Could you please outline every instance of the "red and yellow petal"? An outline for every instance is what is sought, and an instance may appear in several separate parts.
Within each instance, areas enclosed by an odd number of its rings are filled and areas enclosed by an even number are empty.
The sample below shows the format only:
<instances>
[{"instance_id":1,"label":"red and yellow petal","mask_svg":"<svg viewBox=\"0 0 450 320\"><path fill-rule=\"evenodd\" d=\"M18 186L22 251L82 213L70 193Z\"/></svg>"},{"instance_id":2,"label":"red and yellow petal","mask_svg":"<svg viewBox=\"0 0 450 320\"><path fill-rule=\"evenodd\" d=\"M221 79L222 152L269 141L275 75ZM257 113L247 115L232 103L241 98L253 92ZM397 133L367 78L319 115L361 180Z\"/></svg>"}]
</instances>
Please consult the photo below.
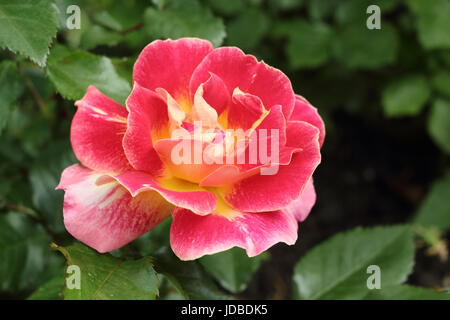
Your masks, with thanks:
<instances>
[{"instance_id":1,"label":"red and yellow petal","mask_svg":"<svg viewBox=\"0 0 450 320\"><path fill-rule=\"evenodd\" d=\"M224 194L225 200L238 210L246 212L258 212L280 210L299 197L321 160L319 142L318 144L319 131L317 128L305 122L294 122L288 124L287 131L287 147L298 148L296 152L291 154L291 160L289 164L279 166L277 174L271 175L254 175L235 184L228 188L223 188L222 193Z\"/></svg>"},{"instance_id":2,"label":"red and yellow petal","mask_svg":"<svg viewBox=\"0 0 450 320\"><path fill-rule=\"evenodd\" d=\"M60 183L57 188L65 190L64 203L64 223L66 228L75 238L100 252L108 252L120 248L150 230L171 214L173 207L156 192L152 191L144 192L135 197L126 189L108 175L96 172L79 165L74 165L65 169L62 175Z\"/></svg>"},{"instance_id":3,"label":"red and yellow petal","mask_svg":"<svg viewBox=\"0 0 450 320\"><path fill-rule=\"evenodd\" d=\"M193 260L199 258L204 255L217 253L235 247L240 247L246 250L248 256L252 257L257 255L266 250L277 243L282 242L291 245L295 243L297 239L298 224L294 217L290 214L279 211L258 213L243 213L231 219L220 215L212 214L205 216L199 216L185 209L177 208L173 214L173 220L170 233L170 241L172 249L177 256L182 260Z\"/></svg>"},{"instance_id":4,"label":"red and yellow petal","mask_svg":"<svg viewBox=\"0 0 450 320\"><path fill-rule=\"evenodd\" d=\"M193 73L190 83L190 88L191 92L195 92L199 85L209 79L211 72L219 77L227 87L230 97L235 88L259 97L268 110L275 105L282 105L284 115L288 118L291 114L295 103L295 96L289 79L279 70L269 66L263 62L258 62L254 56L246 55L239 49L235 47L222 47L214 50L206 56Z\"/></svg>"},{"instance_id":5,"label":"red and yellow petal","mask_svg":"<svg viewBox=\"0 0 450 320\"><path fill-rule=\"evenodd\" d=\"M154 141L161 137L169 136L169 120L166 102L156 93L136 83L131 93L126 102L127 107L129 110L128 123L123 141L123 147L127 158L134 169L156 174L163 169L163 165L153 146Z\"/></svg>"},{"instance_id":6,"label":"red and yellow petal","mask_svg":"<svg viewBox=\"0 0 450 320\"><path fill-rule=\"evenodd\" d=\"M121 172L129 169L130 165L125 155L122 145L122 140L127 128L127 120L128 112L124 107L110 98L103 94L93 86L89 86L87 92L83 98L75 103L78 108L71 125L71 141L73 150L76 156L84 166L94 170L112 172Z\"/></svg>"},{"instance_id":7,"label":"red and yellow petal","mask_svg":"<svg viewBox=\"0 0 450 320\"><path fill-rule=\"evenodd\" d=\"M157 88L164 88L178 101L190 99L189 92L189 81L194 70L207 54L213 50L212 44L208 41L196 38L184 38L176 40L158 40L154 41L145 47L139 56L135 64L133 71L133 81L148 89L153 90Z\"/></svg>"},{"instance_id":8,"label":"red and yellow petal","mask_svg":"<svg viewBox=\"0 0 450 320\"><path fill-rule=\"evenodd\" d=\"M305 99L302 96L296 95L295 107L289 121L304 121L309 123L317 127L320 131L319 142L322 147L325 137L325 125L316 108L314 107Z\"/></svg>"},{"instance_id":9,"label":"red and yellow petal","mask_svg":"<svg viewBox=\"0 0 450 320\"><path fill-rule=\"evenodd\" d=\"M117 181L127 189L133 196L137 196L141 193L151 191L156 191L165 199L174 205L182 208L186 208L200 215L210 214L216 207L216 198L214 194L199 186L182 180L171 177L164 178L164 177L156 179L152 176L144 172L135 171L131 171L114 177Z\"/></svg>"}]
</instances>

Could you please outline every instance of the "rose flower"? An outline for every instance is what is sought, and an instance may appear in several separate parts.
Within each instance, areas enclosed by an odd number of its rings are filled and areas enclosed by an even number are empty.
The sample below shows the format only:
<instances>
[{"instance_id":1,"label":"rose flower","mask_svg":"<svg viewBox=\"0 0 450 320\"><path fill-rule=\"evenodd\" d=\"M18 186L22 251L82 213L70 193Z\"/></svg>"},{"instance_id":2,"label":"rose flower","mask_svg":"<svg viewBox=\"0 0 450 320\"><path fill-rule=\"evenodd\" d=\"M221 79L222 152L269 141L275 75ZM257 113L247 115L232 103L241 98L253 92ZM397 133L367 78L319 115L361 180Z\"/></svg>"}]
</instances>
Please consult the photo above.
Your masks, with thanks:
<instances>
[{"instance_id":1,"label":"rose flower","mask_svg":"<svg viewBox=\"0 0 450 320\"><path fill-rule=\"evenodd\" d=\"M71 141L74 153L80 162L65 169L57 188L65 190L64 205L64 222L67 230L77 239L100 252L106 252L120 248L153 228L166 218L172 217L170 240L173 251L181 260L190 260L238 246L245 249L249 256L255 256L279 242L294 244L297 239L298 223L307 217L316 199L312 176L321 159L320 148L324 139L324 125L316 110L302 97L294 93L289 79L279 70L275 69L234 47L213 48L210 42L192 37L176 40L154 41L144 48L134 65L133 74L133 89L123 106L90 86L83 98L75 103L78 108L71 125Z\"/></svg>"}]
</instances>

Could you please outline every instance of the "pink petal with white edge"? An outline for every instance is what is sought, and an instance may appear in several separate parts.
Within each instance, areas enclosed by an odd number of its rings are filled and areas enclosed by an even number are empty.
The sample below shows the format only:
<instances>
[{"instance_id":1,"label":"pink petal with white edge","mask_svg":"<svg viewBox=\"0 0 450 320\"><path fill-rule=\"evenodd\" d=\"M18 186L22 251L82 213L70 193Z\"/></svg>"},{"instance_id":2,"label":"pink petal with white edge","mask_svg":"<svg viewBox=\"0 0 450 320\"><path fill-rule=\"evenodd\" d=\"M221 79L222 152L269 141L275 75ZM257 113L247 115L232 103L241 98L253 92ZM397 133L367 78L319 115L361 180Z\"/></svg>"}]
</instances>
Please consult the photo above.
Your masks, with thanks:
<instances>
[{"instance_id":1,"label":"pink petal with white edge","mask_svg":"<svg viewBox=\"0 0 450 320\"><path fill-rule=\"evenodd\" d=\"M130 193L115 180L108 176L88 169L79 165L72 165L64 170L60 183L57 188L65 190L64 203L64 224L69 233L82 242L102 253L111 251L120 248L150 230L171 214L172 207L164 199L155 192L151 191L143 193L136 197L132 197Z\"/></svg>"},{"instance_id":2,"label":"pink petal with white edge","mask_svg":"<svg viewBox=\"0 0 450 320\"><path fill-rule=\"evenodd\" d=\"M199 216L185 209L178 209L173 212L173 220L170 233L170 240L172 249L177 256L182 260L193 260L208 254L212 254L227 250L233 247L240 247L245 249L249 257L255 256L266 250L279 242L283 242L289 245L295 244L297 237L298 223L292 215L284 213L280 211L259 213L243 213L239 216L231 219L218 215L213 214L205 216Z\"/></svg>"},{"instance_id":3,"label":"pink petal with white edge","mask_svg":"<svg viewBox=\"0 0 450 320\"><path fill-rule=\"evenodd\" d=\"M304 121L309 123L317 127L320 131L319 142L322 147L325 137L325 125L316 108L311 105L306 99L299 95L296 95L296 101L294 110L289 120L292 121Z\"/></svg>"},{"instance_id":4,"label":"pink petal with white edge","mask_svg":"<svg viewBox=\"0 0 450 320\"><path fill-rule=\"evenodd\" d=\"M154 136L165 135L169 125L169 120L167 112L167 106L164 100L157 94L135 83L132 91L126 102L129 111L128 124L123 142L123 146L126 156L134 169L153 173L157 173L162 170L162 163L153 147Z\"/></svg>"},{"instance_id":5,"label":"pink petal with white edge","mask_svg":"<svg viewBox=\"0 0 450 320\"><path fill-rule=\"evenodd\" d=\"M74 103L78 108L71 125L71 141L74 153L79 160L86 166L94 170L114 172L121 172L130 168L122 146L122 140L126 130L128 113L126 109L118 103L103 94L93 86L89 86L84 97Z\"/></svg>"},{"instance_id":6,"label":"pink petal with white edge","mask_svg":"<svg viewBox=\"0 0 450 320\"><path fill-rule=\"evenodd\" d=\"M230 97L236 87L245 92L258 96L266 107L268 109L274 105L282 105L284 115L288 118L293 111L295 100L295 96L289 79L279 70L269 66L262 61L258 62L254 56L246 55L239 49L235 47L223 47L214 50L202 61L194 72L190 84L190 89L193 93L199 85L210 78L210 72L216 75L226 84Z\"/></svg>"},{"instance_id":7,"label":"pink petal with white edge","mask_svg":"<svg viewBox=\"0 0 450 320\"><path fill-rule=\"evenodd\" d=\"M299 198L295 200L282 210L287 213L291 214L300 222L304 221L308 216L316 201L316 194L312 178L306 185L304 189Z\"/></svg>"},{"instance_id":8,"label":"pink petal with white edge","mask_svg":"<svg viewBox=\"0 0 450 320\"><path fill-rule=\"evenodd\" d=\"M213 50L212 44L208 41L196 38L183 38L176 40L158 40L154 41L145 47L139 56L135 64L133 71L133 80L148 89L153 90L157 88L165 88L176 100L189 99L189 81L194 70L207 54Z\"/></svg>"},{"instance_id":9,"label":"pink petal with white edge","mask_svg":"<svg viewBox=\"0 0 450 320\"><path fill-rule=\"evenodd\" d=\"M210 214L216 207L216 197L211 193L205 189L198 186L179 179L173 178L160 179L156 180L150 175L144 172L135 171L132 171L113 177L122 185L134 196L136 196L143 192L151 190L156 191L169 202L179 207L186 208L200 215Z\"/></svg>"},{"instance_id":10,"label":"pink petal with white edge","mask_svg":"<svg viewBox=\"0 0 450 320\"><path fill-rule=\"evenodd\" d=\"M232 186L230 190L223 191L226 200L237 210L247 212L259 212L280 210L299 197L310 178L321 160L319 143L318 142L319 130L315 127L305 122L294 122L288 123L287 132L287 147L300 148L297 152L293 153L291 161L289 165L280 165L277 173L273 175L255 175L249 178L243 180Z\"/></svg>"}]
</instances>

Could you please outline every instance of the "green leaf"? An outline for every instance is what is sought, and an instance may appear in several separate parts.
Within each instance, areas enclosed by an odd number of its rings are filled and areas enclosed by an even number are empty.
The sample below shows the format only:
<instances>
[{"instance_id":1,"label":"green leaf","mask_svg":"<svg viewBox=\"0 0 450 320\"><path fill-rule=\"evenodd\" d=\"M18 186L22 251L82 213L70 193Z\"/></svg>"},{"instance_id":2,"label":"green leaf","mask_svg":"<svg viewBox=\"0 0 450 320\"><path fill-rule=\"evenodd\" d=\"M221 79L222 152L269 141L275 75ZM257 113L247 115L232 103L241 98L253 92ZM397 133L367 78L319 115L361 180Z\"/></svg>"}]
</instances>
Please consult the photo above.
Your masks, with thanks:
<instances>
[{"instance_id":1,"label":"green leaf","mask_svg":"<svg viewBox=\"0 0 450 320\"><path fill-rule=\"evenodd\" d=\"M96 47L100 45L113 46L118 44L123 38L121 34L114 32L108 30L100 26L95 25L87 32L83 34L80 45L82 48L88 50Z\"/></svg>"},{"instance_id":2,"label":"green leaf","mask_svg":"<svg viewBox=\"0 0 450 320\"><path fill-rule=\"evenodd\" d=\"M144 19L148 33L154 38L168 38L177 39L183 37L197 37L209 40L216 46L221 45L225 36L225 28L221 19L214 17L210 10L202 5L196 0L172 0L163 10L159 10L152 8L148 8L145 13Z\"/></svg>"},{"instance_id":3,"label":"green leaf","mask_svg":"<svg viewBox=\"0 0 450 320\"><path fill-rule=\"evenodd\" d=\"M296 29L292 31L286 50L292 68L317 67L326 63L330 55L330 42L332 34L331 30L327 25L319 23L309 23L305 21L300 21Z\"/></svg>"},{"instance_id":4,"label":"green leaf","mask_svg":"<svg viewBox=\"0 0 450 320\"><path fill-rule=\"evenodd\" d=\"M439 92L441 94L446 95L450 97L450 71L445 70L441 70L434 75L432 79L432 83L435 90Z\"/></svg>"},{"instance_id":5,"label":"green leaf","mask_svg":"<svg viewBox=\"0 0 450 320\"><path fill-rule=\"evenodd\" d=\"M61 268L61 259L56 255L52 254L49 246L51 240L44 230L27 216L23 213L13 212L0 215L0 292L24 292L35 289L39 285L55 275L55 271Z\"/></svg>"},{"instance_id":6,"label":"green leaf","mask_svg":"<svg viewBox=\"0 0 450 320\"><path fill-rule=\"evenodd\" d=\"M65 279L64 272L60 272L58 275L48 281L41 286L28 297L27 300L63 300L63 291Z\"/></svg>"},{"instance_id":7,"label":"green leaf","mask_svg":"<svg viewBox=\"0 0 450 320\"><path fill-rule=\"evenodd\" d=\"M355 24L347 25L341 30L337 34L334 38L333 52L336 59L345 65L352 68L359 68L372 69L381 67L392 63L396 61L398 49L398 36L395 28L386 22L384 22L380 30L376 29L372 30L367 29L365 25Z\"/></svg>"},{"instance_id":8,"label":"green leaf","mask_svg":"<svg viewBox=\"0 0 450 320\"><path fill-rule=\"evenodd\" d=\"M450 0L436 0L432 1L414 0L405 1L417 17L416 27L418 31L420 43L427 49L450 48Z\"/></svg>"},{"instance_id":9,"label":"green leaf","mask_svg":"<svg viewBox=\"0 0 450 320\"><path fill-rule=\"evenodd\" d=\"M245 10L246 5L245 7L245 0L209 0L208 5L215 11L216 11L221 14L229 15L233 15Z\"/></svg>"},{"instance_id":10,"label":"green leaf","mask_svg":"<svg viewBox=\"0 0 450 320\"><path fill-rule=\"evenodd\" d=\"M442 150L448 154L450 154L450 101L448 100L437 99L434 102L429 116L427 125L428 131L430 135L434 141Z\"/></svg>"},{"instance_id":11,"label":"green leaf","mask_svg":"<svg viewBox=\"0 0 450 320\"><path fill-rule=\"evenodd\" d=\"M245 290L252 276L266 256L262 255L253 258L249 258L243 249L239 248L232 248L232 249L212 255L208 255L201 258L199 261L206 270L217 279L223 287L232 292L235 293Z\"/></svg>"},{"instance_id":12,"label":"green leaf","mask_svg":"<svg viewBox=\"0 0 450 320\"><path fill-rule=\"evenodd\" d=\"M396 286L390 286L377 290L373 290L364 298L367 300L450 300L450 294L446 293L409 285L400 285Z\"/></svg>"},{"instance_id":13,"label":"green leaf","mask_svg":"<svg viewBox=\"0 0 450 320\"><path fill-rule=\"evenodd\" d=\"M421 111L428 100L431 92L425 77L421 75L409 75L399 79L394 80L383 90L382 97L382 102L386 116L391 117L411 116L416 115Z\"/></svg>"},{"instance_id":14,"label":"green leaf","mask_svg":"<svg viewBox=\"0 0 450 320\"><path fill-rule=\"evenodd\" d=\"M304 0L269 0L269 5L276 10L284 11L288 11L293 10L300 8L303 4Z\"/></svg>"},{"instance_id":15,"label":"green leaf","mask_svg":"<svg viewBox=\"0 0 450 320\"><path fill-rule=\"evenodd\" d=\"M58 26L58 13L56 8L50 0L24 0L18 1L0 0L0 47L6 47L14 52L18 52L28 57L41 66L44 66L49 52L49 47L53 38L56 34Z\"/></svg>"},{"instance_id":16,"label":"green leaf","mask_svg":"<svg viewBox=\"0 0 450 320\"><path fill-rule=\"evenodd\" d=\"M126 260L115 258L108 254L100 254L93 250L79 243L76 244L66 247L55 246L66 258L68 266L75 265L79 267L81 276L80 289L70 289L66 286L64 290L64 299L69 300L144 300L155 299L158 294L158 278L153 266L151 259L147 257L137 260Z\"/></svg>"},{"instance_id":17,"label":"green leaf","mask_svg":"<svg viewBox=\"0 0 450 320\"><path fill-rule=\"evenodd\" d=\"M269 26L269 19L262 11L255 9L248 9L228 24L227 34L228 32L227 42L228 44L240 47L243 51L252 49L257 46L267 31Z\"/></svg>"},{"instance_id":18,"label":"green leaf","mask_svg":"<svg viewBox=\"0 0 450 320\"><path fill-rule=\"evenodd\" d=\"M0 63L0 135L6 125L10 115L13 104L22 93L24 88L23 83L19 77L19 70L14 62L6 60Z\"/></svg>"},{"instance_id":19,"label":"green leaf","mask_svg":"<svg viewBox=\"0 0 450 320\"><path fill-rule=\"evenodd\" d=\"M94 20L99 23L106 27L115 31L125 31L134 27L138 25L143 22L143 14L147 5L145 1L137 0L129 0L127 1L114 1L109 4L106 9L95 14Z\"/></svg>"},{"instance_id":20,"label":"green leaf","mask_svg":"<svg viewBox=\"0 0 450 320\"><path fill-rule=\"evenodd\" d=\"M75 163L76 159L71 150L70 144L66 141L55 141L48 147L40 151L40 155L31 166L29 177L32 190L32 200L34 205L44 217L50 228L55 232L63 232L65 229L63 223L63 214L62 210L63 204L63 196L64 192L60 191L55 191L55 187L58 185L63 169Z\"/></svg>"},{"instance_id":21,"label":"green leaf","mask_svg":"<svg viewBox=\"0 0 450 320\"><path fill-rule=\"evenodd\" d=\"M339 0L316 0L314 1L308 1L307 4L308 10L310 15L313 19L317 19L317 20L326 18L327 17L332 13L340 2Z\"/></svg>"},{"instance_id":22,"label":"green leaf","mask_svg":"<svg viewBox=\"0 0 450 320\"><path fill-rule=\"evenodd\" d=\"M172 284L185 299L201 300L210 299L216 300L223 299L229 299L226 295L220 291L209 276L204 271L196 261L180 261L169 248L163 247L154 255L155 259L155 268L158 273L162 273Z\"/></svg>"},{"instance_id":23,"label":"green leaf","mask_svg":"<svg viewBox=\"0 0 450 320\"><path fill-rule=\"evenodd\" d=\"M390 227L358 228L339 234L310 250L294 268L294 280L295 288L294 295L301 299L359 299L368 294L367 281L368 277L367 268L372 265L378 265L381 271L381 287L392 285L401 284L412 270L414 255L414 245L412 232L408 226L388 226Z\"/></svg>"},{"instance_id":24,"label":"green leaf","mask_svg":"<svg viewBox=\"0 0 450 320\"><path fill-rule=\"evenodd\" d=\"M442 230L450 229L450 206L447 200L450 199L450 171L447 171L444 177L436 181L432 186L426 197L421 204L414 220L415 223L428 227L436 227Z\"/></svg>"},{"instance_id":25,"label":"green leaf","mask_svg":"<svg viewBox=\"0 0 450 320\"><path fill-rule=\"evenodd\" d=\"M119 102L123 103L131 90L130 84L118 75L110 59L106 57L94 55L90 53L82 51L71 52L66 47L58 46L53 49L48 62L48 75L58 91L65 97L74 100L82 98L85 93L88 86L93 85L105 94L111 97Z\"/></svg>"}]
</instances>

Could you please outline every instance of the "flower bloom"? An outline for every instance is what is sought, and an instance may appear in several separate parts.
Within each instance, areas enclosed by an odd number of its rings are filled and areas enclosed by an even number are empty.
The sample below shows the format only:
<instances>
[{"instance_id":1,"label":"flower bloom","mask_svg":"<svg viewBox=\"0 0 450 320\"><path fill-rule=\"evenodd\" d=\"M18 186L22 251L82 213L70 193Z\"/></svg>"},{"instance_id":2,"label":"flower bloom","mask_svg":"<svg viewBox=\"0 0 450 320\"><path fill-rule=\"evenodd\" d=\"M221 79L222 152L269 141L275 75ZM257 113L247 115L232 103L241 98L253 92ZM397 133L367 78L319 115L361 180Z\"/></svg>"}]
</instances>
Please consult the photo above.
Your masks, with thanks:
<instances>
[{"instance_id":1,"label":"flower bloom","mask_svg":"<svg viewBox=\"0 0 450 320\"><path fill-rule=\"evenodd\" d=\"M194 38L185 38L177 40L154 41L143 49L133 68L133 90L127 99L125 108L90 85L83 98L75 103L78 108L71 125L71 141L74 152L80 162L65 169L57 188L65 190L64 205L64 222L67 229L74 237L100 252L107 252L121 247L150 230L166 218L172 217L170 240L173 251L181 260L190 260L238 246L245 249L249 256L255 256L279 242L294 244L297 238L298 222L306 218L315 202L316 196L311 176L320 162L320 148L324 139L324 125L316 110L303 98L293 92L289 79L280 71L275 69L234 47L213 48L210 42ZM180 142L197 143L202 153L222 160L231 152L226 148L210 148L225 140L236 147L236 137L229 138L226 133L230 128L256 132L266 129L266 142L276 141L278 156L269 163L257 159L252 162L180 162L173 159ZM246 136L239 153L249 156L250 138ZM261 174L262 170L274 165L278 166L275 174ZM184 132L182 136L174 137L172 132Z\"/></svg>"}]
</instances>

